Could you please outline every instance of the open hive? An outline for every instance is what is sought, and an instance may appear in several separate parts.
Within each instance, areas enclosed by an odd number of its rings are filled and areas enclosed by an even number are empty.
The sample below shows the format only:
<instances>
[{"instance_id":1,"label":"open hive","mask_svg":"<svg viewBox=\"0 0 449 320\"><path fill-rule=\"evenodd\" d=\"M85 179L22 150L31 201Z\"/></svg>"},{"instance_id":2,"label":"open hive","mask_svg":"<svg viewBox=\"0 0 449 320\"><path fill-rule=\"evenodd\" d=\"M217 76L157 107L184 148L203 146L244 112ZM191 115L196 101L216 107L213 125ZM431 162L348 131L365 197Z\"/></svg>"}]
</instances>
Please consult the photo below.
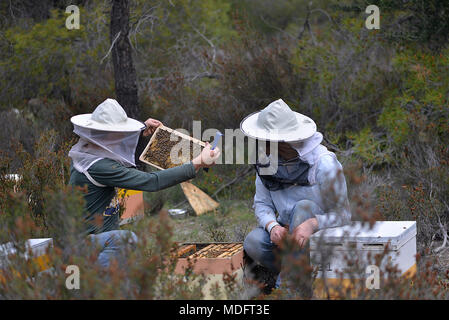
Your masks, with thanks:
<instances>
[{"instance_id":1,"label":"open hive","mask_svg":"<svg viewBox=\"0 0 449 320\"><path fill-rule=\"evenodd\" d=\"M159 169L165 169L175 167L192 160L195 156L199 155L203 147L205 147L205 143L199 140L167 127L163 126L159 126L153 134L150 140L139 159L148 164ZM174 154L177 159L171 159Z\"/></svg>"},{"instance_id":2,"label":"open hive","mask_svg":"<svg viewBox=\"0 0 449 320\"><path fill-rule=\"evenodd\" d=\"M232 275L236 285L243 288L243 257L244 253L242 243L183 243L177 250L178 261L175 269L175 273L183 275L187 268L191 267L194 273L203 275L206 281L202 286L202 291L205 299L216 299L216 296L211 294L212 290L214 293L219 288L221 299L225 299L229 298L226 288L226 275Z\"/></svg>"},{"instance_id":3,"label":"open hive","mask_svg":"<svg viewBox=\"0 0 449 320\"><path fill-rule=\"evenodd\" d=\"M216 274L231 273L241 268L243 263L243 247L242 243L190 243L181 245L177 253L179 258L176 271L182 274L189 264L189 260L193 267L194 272L209 274Z\"/></svg>"}]
</instances>

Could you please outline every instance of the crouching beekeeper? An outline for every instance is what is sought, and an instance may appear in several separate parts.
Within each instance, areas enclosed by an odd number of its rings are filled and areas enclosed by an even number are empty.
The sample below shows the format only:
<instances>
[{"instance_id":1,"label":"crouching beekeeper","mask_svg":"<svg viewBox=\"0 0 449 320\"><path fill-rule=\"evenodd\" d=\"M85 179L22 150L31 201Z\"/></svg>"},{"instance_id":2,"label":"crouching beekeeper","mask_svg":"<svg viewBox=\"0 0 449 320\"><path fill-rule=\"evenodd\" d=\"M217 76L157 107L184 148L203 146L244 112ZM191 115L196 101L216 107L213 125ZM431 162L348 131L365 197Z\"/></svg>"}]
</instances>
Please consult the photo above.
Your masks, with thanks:
<instances>
[{"instance_id":1,"label":"crouching beekeeper","mask_svg":"<svg viewBox=\"0 0 449 320\"><path fill-rule=\"evenodd\" d=\"M94 244L99 245L101 250L98 257L98 263L104 267L108 267L112 258L122 258L122 253L127 245L137 241L137 237L133 232L119 229L119 200L117 194L117 188L131 189L151 192L167 188L195 177L199 168L212 166L220 155L220 149L211 150L209 143L199 155L190 162L176 167L156 172L147 173L135 169L135 153L140 135L149 136L162 122L149 118L145 123L129 118L124 110L116 100L108 99L96 107L92 114L85 114L77 115L71 118L74 128L74 133L80 137L78 142L70 149L69 156L72 160L70 182L74 186L87 186L87 192L84 197L86 202L85 215L85 232Z\"/></svg>"},{"instance_id":2,"label":"crouching beekeeper","mask_svg":"<svg viewBox=\"0 0 449 320\"><path fill-rule=\"evenodd\" d=\"M276 282L277 288L283 282L289 283L287 260L291 265L292 259L288 260L281 253L285 238L289 238L293 244L290 257L299 258L309 254L306 246L311 235L318 230L349 224L351 218L345 178L342 171L342 167L335 155L322 145L323 135L316 131L316 125L312 119L293 110L280 98L268 105L265 109L247 116L241 123L241 129L244 134L267 145L258 159L256 166L257 174L255 182L256 190L253 207L260 227L251 231L245 239L244 248L247 254L255 261L279 275ZM271 141L277 142L277 150L270 150ZM272 167L272 172L266 172L268 167ZM310 295L310 291L302 294Z\"/></svg>"}]
</instances>

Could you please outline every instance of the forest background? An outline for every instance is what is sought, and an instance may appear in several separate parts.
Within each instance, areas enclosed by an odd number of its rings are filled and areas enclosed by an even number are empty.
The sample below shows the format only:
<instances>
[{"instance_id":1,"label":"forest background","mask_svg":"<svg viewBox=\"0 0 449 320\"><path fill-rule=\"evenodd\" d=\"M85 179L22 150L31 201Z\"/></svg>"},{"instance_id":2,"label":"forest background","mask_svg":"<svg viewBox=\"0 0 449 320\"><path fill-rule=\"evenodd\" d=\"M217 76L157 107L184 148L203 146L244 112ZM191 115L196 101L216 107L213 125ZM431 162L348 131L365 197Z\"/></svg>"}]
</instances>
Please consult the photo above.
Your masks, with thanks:
<instances>
[{"instance_id":1,"label":"forest background","mask_svg":"<svg viewBox=\"0 0 449 320\"><path fill-rule=\"evenodd\" d=\"M294 110L312 117L325 137L324 145L337 154L345 169L354 220L416 220L418 224L418 250L420 255L434 259L431 268L437 282L446 286L449 260L446 253L449 222L449 2L442 0L369 0L326 1L290 0L182 0L160 1L130 0L128 38L135 72L136 101L132 110L126 105L129 115L143 120L149 117L158 119L171 128L192 129L193 120L201 120L203 128L236 129L245 116L282 97ZM0 202L0 242L36 237L57 237L68 222L60 223L61 215L79 214L83 204L81 194L67 187L70 163L67 152L76 140L69 118L76 114L90 112L105 99L117 97L117 80L114 71L111 25L112 1L98 0L67 1L63 0L19 0L0 3ZM252 207L255 174L250 165L220 165L199 176L194 183L221 203L219 212L181 221L159 221L158 212L186 203L179 186L145 196L147 222L175 230L163 241L241 241L255 224ZM365 8L370 4L378 5L381 14L380 29L367 29ZM76 4L80 10L80 29L66 29L66 8ZM11 283L3 295L27 297L39 294L31 289L14 289ZM7 174L18 174L23 177L17 187ZM69 294L62 289L53 294L59 298ZM103 289L104 297L116 294Z\"/></svg>"}]
</instances>

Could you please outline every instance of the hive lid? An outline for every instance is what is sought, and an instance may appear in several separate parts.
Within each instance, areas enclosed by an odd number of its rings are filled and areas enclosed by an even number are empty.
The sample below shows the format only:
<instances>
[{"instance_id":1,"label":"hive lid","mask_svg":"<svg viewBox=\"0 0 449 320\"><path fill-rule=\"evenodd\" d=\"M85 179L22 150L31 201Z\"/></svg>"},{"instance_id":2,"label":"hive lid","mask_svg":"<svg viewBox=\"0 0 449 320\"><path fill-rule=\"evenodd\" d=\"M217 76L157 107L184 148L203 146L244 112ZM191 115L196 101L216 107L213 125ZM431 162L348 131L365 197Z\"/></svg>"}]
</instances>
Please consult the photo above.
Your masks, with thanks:
<instances>
[{"instance_id":1,"label":"hive lid","mask_svg":"<svg viewBox=\"0 0 449 320\"><path fill-rule=\"evenodd\" d=\"M321 230L312 235L310 242L311 248L316 248L321 240L326 245L346 245L349 243L368 244L385 244L389 243L393 249L400 247L413 237L416 236L416 221L379 221L374 224L373 228L370 229L368 223L362 224L364 223L358 221L345 226Z\"/></svg>"},{"instance_id":2,"label":"hive lid","mask_svg":"<svg viewBox=\"0 0 449 320\"><path fill-rule=\"evenodd\" d=\"M26 241L26 244L27 248L30 248L34 256L38 256L44 254L47 247L52 244L52 238L39 238L35 239L30 239ZM8 242L8 243L0 245L0 257L5 257L16 252L16 250L12 242Z\"/></svg>"}]
</instances>

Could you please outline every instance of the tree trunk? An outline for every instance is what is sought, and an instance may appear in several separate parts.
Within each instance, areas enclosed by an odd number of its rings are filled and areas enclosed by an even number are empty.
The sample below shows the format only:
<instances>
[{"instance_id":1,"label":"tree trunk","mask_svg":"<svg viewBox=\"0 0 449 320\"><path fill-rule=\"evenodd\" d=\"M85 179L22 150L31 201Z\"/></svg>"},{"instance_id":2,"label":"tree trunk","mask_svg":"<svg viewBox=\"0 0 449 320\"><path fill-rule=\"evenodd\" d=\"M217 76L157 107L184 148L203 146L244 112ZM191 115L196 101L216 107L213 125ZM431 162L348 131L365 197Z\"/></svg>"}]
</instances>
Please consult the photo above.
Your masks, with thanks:
<instances>
[{"instance_id":1,"label":"tree trunk","mask_svg":"<svg viewBox=\"0 0 449 320\"><path fill-rule=\"evenodd\" d=\"M113 47L111 51L114 71L115 83L115 88L117 100L127 113L127 116L141 121L140 108L138 104L138 93L136 79L136 71L133 63L132 54L132 48L128 38L129 30L129 0L112 0L111 20L110 29L110 40ZM135 157L137 168L143 170L144 165L138 158L145 147L145 140L140 139L135 153Z\"/></svg>"},{"instance_id":2,"label":"tree trunk","mask_svg":"<svg viewBox=\"0 0 449 320\"><path fill-rule=\"evenodd\" d=\"M136 71L133 63L132 54L132 48L128 38L129 30L129 0L112 0L111 20L110 29L110 37L111 45L114 44L111 52L115 79L115 87L117 99L127 113L128 117L140 119L140 109L138 103L138 94L136 80Z\"/></svg>"}]
</instances>

